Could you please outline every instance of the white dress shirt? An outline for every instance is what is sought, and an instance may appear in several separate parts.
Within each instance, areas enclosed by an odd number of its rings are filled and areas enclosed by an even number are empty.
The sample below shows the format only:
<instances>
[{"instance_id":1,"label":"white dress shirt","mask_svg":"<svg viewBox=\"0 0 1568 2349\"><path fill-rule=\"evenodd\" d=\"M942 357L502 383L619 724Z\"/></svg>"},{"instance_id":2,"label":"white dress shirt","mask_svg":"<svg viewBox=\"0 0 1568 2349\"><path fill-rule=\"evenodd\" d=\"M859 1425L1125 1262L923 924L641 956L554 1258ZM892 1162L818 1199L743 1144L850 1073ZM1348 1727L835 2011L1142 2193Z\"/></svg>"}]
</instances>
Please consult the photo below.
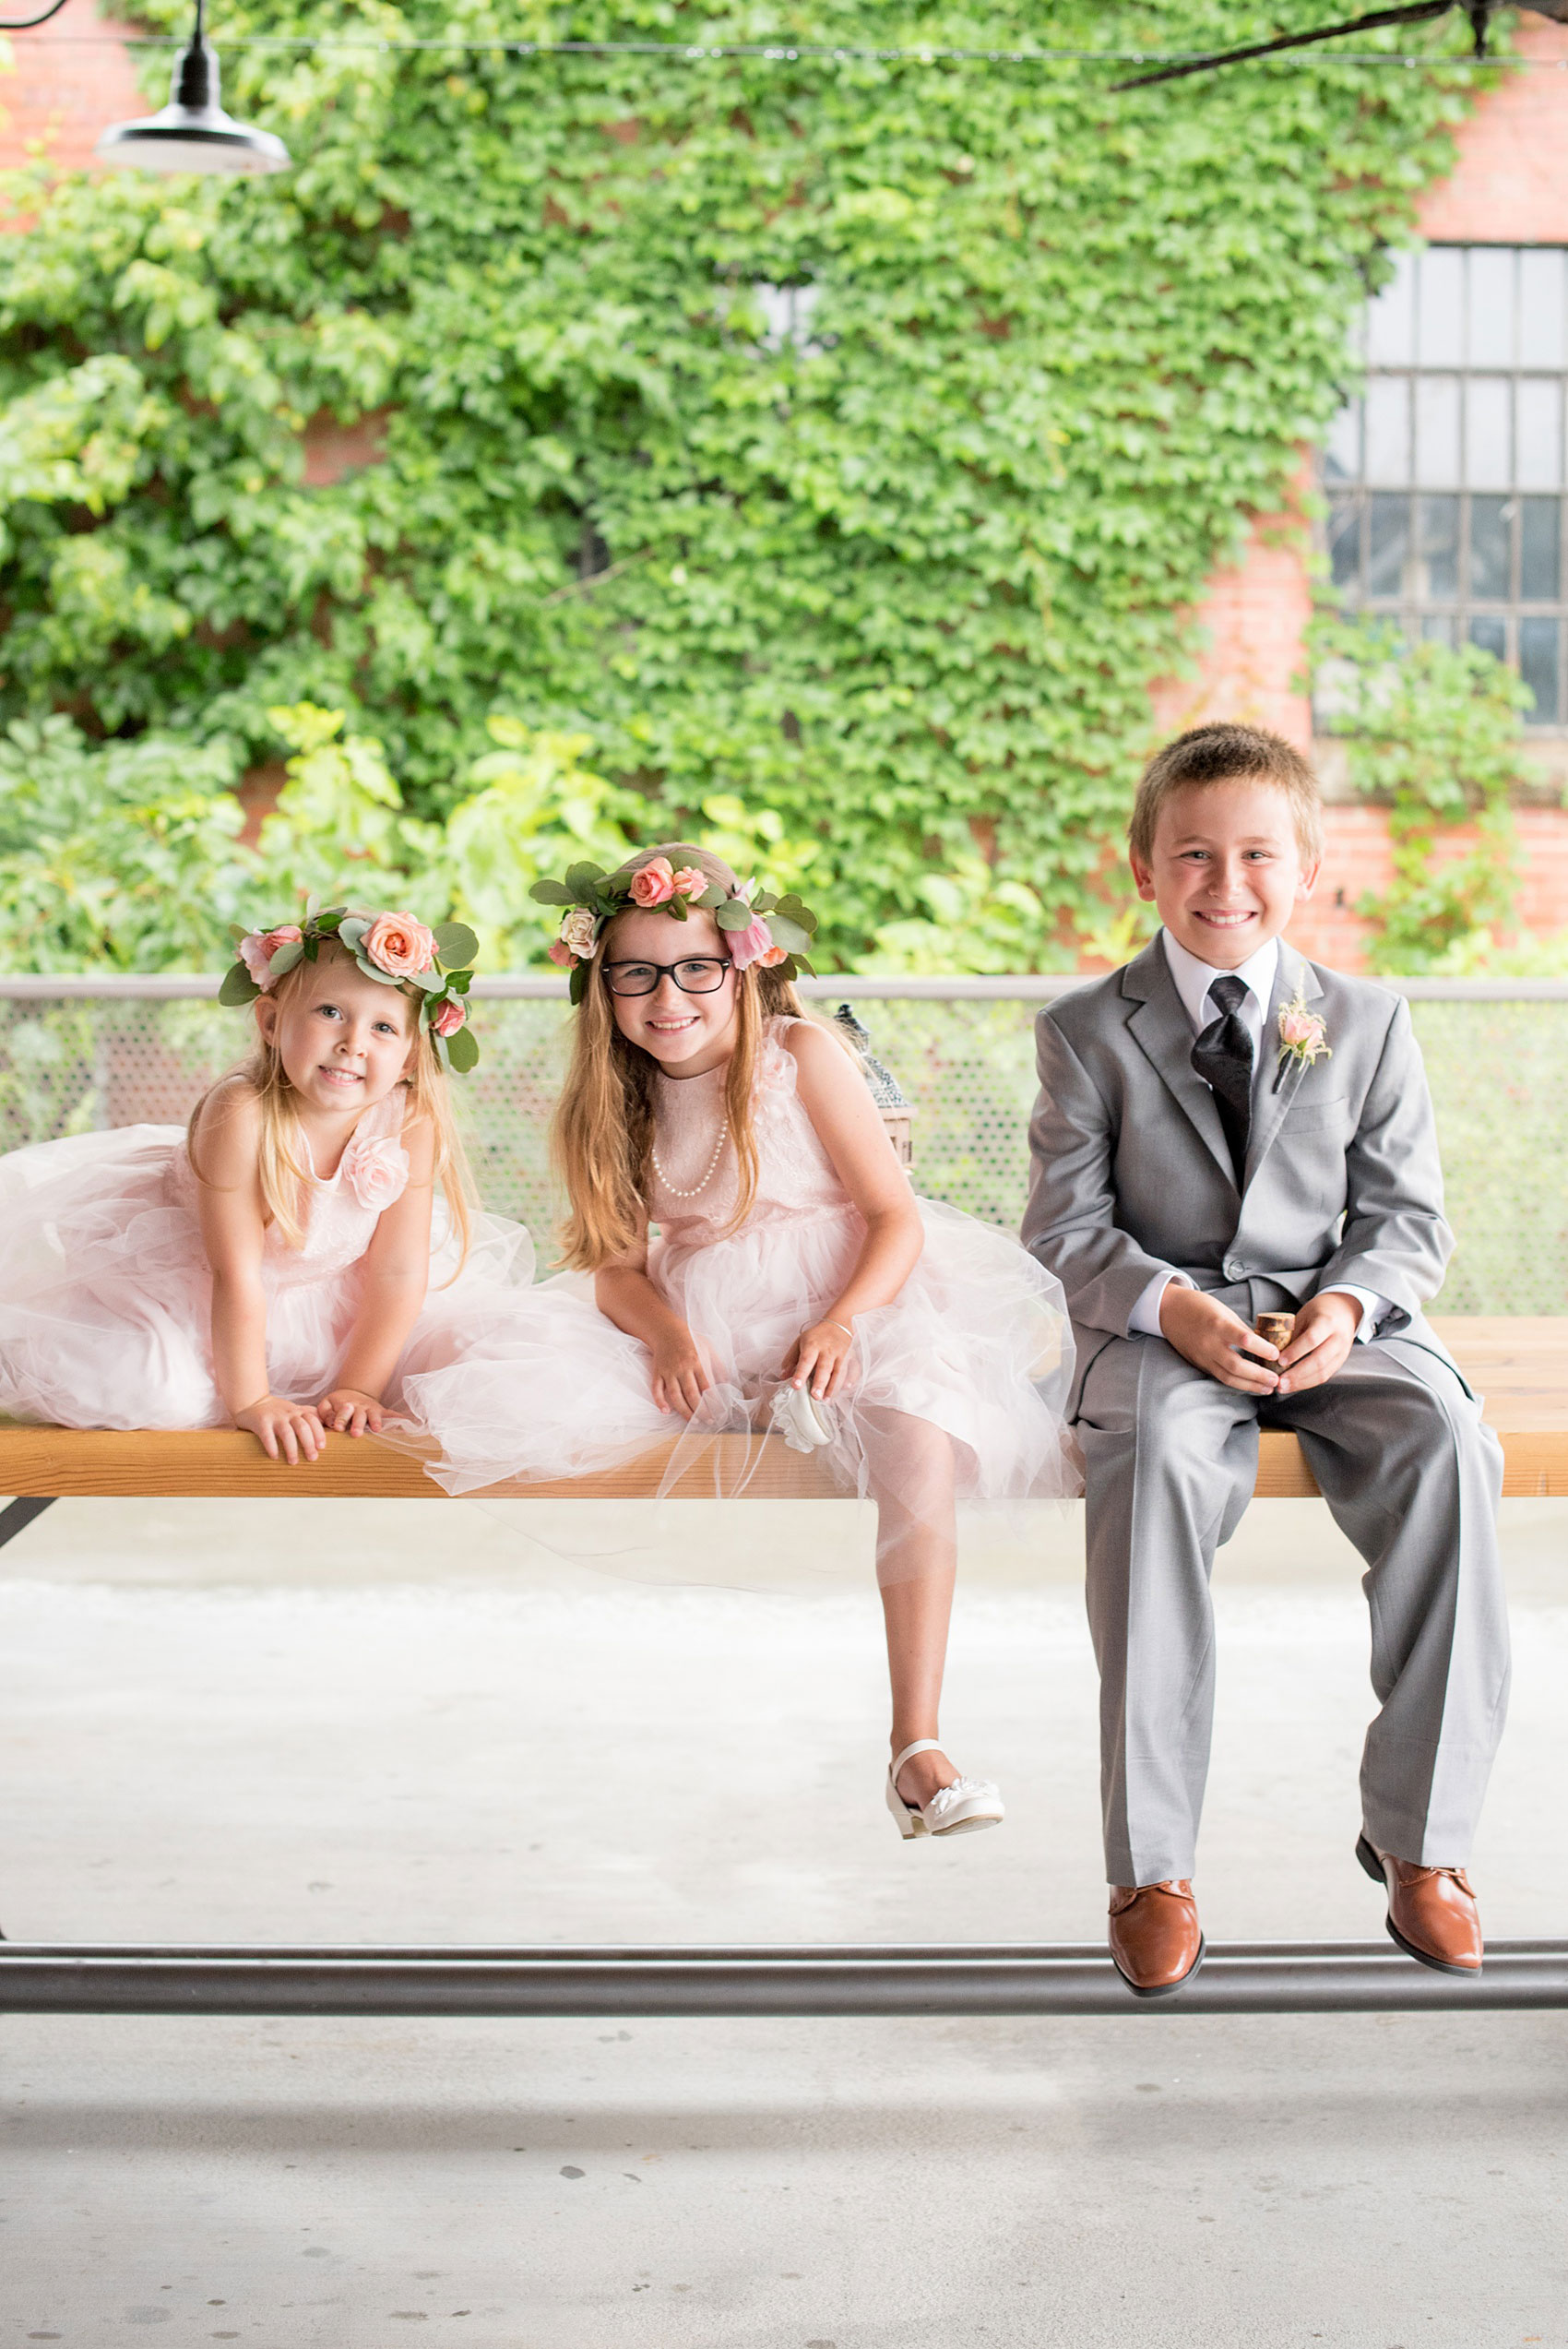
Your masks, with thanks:
<instances>
[{"instance_id":1,"label":"white dress shirt","mask_svg":"<svg viewBox=\"0 0 1568 2349\"><path fill-rule=\"evenodd\" d=\"M1194 1039L1222 1013L1211 992L1215 981L1229 975L1241 979L1248 991L1237 1013L1252 1042L1253 1060L1253 1115L1257 1113L1258 1095L1269 1072L1269 1057L1261 1048L1278 967L1278 941L1272 938L1235 971L1228 973L1204 964L1164 929L1161 943L1170 972L1193 1028ZM1185 1275L1171 1268L1154 1276L1140 1296L1128 1322L1129 1334L1160 1335L1159 1311L1165 1290L1173 1279L1187 1286L1194 1285ZM1357 1341L1365 1343L1372 1335L1388 1304L1375 1294L1348 1283L1336 1283L1321 1294L1342 1293L1350 1296L1361 1309Z\"/></svg>"}]
</instances>

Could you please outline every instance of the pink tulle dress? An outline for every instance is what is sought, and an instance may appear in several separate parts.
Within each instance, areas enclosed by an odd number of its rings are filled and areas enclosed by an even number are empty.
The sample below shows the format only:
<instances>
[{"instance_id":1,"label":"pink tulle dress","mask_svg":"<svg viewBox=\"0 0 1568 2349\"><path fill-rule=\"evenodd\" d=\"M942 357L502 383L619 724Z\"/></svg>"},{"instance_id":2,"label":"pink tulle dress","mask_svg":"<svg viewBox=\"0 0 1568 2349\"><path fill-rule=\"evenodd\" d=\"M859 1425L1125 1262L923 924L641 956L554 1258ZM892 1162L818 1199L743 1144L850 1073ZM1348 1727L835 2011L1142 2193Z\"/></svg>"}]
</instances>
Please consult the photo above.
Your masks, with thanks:
<instances>
[{"instance_id":1,"label":"pink tulle dress","mask_svg":"<svg viewBox=\"0 0 1568 2349\"><path fill-rule=\"evenodd\" d=\"M211 1278L197 1226L196 1188L184 1127L140 1125L45 1142L0 1158L0 1412L13 1418L76 1428L202 1428L231 1424L214 1380L210 1332ZM406 1099L400 1088L365 1112L330 1179L309 1178L304 1246L290 1249L269 1227L263 1254L269 1389L297 1401L316 1401L333 1384L358 1312L361 1267L381 1212L403 1192L410 1165L399 1138ZM458 1259L437 1192L429 1297L403 1357L404 1366L451 1353L453 1328L479 1298L527 1310L533 1250L524 1227L485 1216L457 1282L444 1287Z\"/></svg>"},{"instance_id":2,"label":"pink tulle dress","mask_svg":"<svg viewBox=\"0 0 1568 2349\"><path fill-rule=\"evenodd\" d=\"M707 1456L719 1493L739 1489L760 1448L717 1448L712 1436L766 1428L783 1363L796 1339L841 1293L866 1234L798 1095L787 1019L776 1019L764 1036L755 1101L759 1186L743 1225L728 1233L738 1181L732 1145L723 1140L725 1071L657 1084L650 1278L695 1334L715 1384L692 1425L653 1407L648 1351L597 1313L587 1277L564 1274L534 1290L532 1314L507 1321L483 1311L457 1336L457 1359L404 1380L405 1416L441 1452L431 1470L449 1491L584 1473L682 1436L663 1479L666 1490ZM1061 1286L1010 1235L941 1203L921 1200L924 1251L894 1301L857 1317L849 1390L830 1407L834 1440L820 1453L847 1494L916 1492L937 1430L959 1500L985 1502L1062 1496L1077 1488L1063 1437L1073 1347Z\"/></svg>"}]
</instances>

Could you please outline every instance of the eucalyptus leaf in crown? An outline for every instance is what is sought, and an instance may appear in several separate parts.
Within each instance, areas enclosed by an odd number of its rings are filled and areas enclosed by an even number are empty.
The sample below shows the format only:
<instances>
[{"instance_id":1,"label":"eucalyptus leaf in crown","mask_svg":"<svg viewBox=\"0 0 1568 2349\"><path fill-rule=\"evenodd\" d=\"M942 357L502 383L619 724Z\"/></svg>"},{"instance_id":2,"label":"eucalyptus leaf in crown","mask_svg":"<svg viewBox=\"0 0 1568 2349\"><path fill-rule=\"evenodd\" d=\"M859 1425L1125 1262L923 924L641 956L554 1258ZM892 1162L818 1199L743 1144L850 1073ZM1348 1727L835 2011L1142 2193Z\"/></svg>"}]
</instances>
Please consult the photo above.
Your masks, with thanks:
<instances>
[{"instance_id":1,"label":"eucalyptus leaf in crown","mask_svg":"<svg viewBox=\"0 0 1568 2349\"><path fill-rule=\"evenodd\" d=\"M315 961L325 942L348 949L361 972L380 984L399 988L418 1003L418 1018L443 1068L463 1074L476 1067L480 1050L469 1024L469 996L478 948L476 934L465 924L451 921L431 928L405 912L364 912L342 906L321 909L311 900L302 921L247 932L232 927L238 958L224 975L218 1000L230 1008L245 1005L269 991L303 960Z\"/></svg>"},{"instance_id":2,"label":"eucalyptus leaf in crown","mask_svg":"<svg viewBox=\"0 0 1568 2349\"><path fill-rule=\"evenodd\" d=\"M755 966L778 970L783 979L792 982L802 972L815 976L806 955L819 918L793 892L780 895L763 889L754 877L738 884L732 894L695 865L676 868L661 854L633 870L608 873L599 864L581 861L569 867L563 881L544 878L534 883L529 893L537 902L564 909L558 936L548 950L551 961L570 970L570 998L579 1004L587 989L588 969L607 923L630 908L661 910L679 922L687 920L693 908L710 912L736 972Z\"/></svg>"}]
</instances>

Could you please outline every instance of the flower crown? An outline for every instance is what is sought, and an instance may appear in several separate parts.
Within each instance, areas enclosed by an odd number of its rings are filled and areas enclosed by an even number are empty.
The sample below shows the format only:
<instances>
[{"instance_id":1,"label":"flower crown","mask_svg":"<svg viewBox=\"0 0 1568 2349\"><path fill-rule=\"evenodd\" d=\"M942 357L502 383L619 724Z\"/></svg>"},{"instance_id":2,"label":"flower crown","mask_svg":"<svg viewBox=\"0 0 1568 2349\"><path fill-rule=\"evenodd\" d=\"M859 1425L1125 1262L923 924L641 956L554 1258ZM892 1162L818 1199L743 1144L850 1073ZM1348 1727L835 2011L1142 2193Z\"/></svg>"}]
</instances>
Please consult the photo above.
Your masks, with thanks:
<instances>
[{"instance_id":1,"label":"flower crown","mask_svg":"<svg viewBox=\"0 0 1568 2349\"><path fill-rule=\"evenodd\" d=\"M232 1008L250 1003L269 990L303 959L316 961L323 943L335 941L350 952L363 975L418 997L420 1020L443 1067L463 1074L478 1064L479 1046L468 1024L468 1000L479 943L473 930L462 923L442 924L433 930L406 912L389 911L363 913L340 906L319 911L311 900L303 922L246 932L232 928L239 957L223 977L218 1001Z\"/></svg>"},{"instance_id":2,"label":"flower crown","mask_svg":"<svg viewBox=\"0 0 1568 2349\"><path fill-rule=\"evenodd\" d=\"M564 882L540 878L529 892L538 903L565 908L558 936L548 950L551 961L571 969L570 1001L579 1004L586 991L588 965L606 924L628 908L662 909L674 919L685 922L694 907L711 912L737 972L754 965L779 969L784 979L791 982L802 970L815 976L805 954L819 921L797 895L765 892L754 878L737 884L732 892L693 865L673 868L669 858L659 854L631 872L606 873L600 865L583 861L569 867Z\"/></svg>"}]
</instances>

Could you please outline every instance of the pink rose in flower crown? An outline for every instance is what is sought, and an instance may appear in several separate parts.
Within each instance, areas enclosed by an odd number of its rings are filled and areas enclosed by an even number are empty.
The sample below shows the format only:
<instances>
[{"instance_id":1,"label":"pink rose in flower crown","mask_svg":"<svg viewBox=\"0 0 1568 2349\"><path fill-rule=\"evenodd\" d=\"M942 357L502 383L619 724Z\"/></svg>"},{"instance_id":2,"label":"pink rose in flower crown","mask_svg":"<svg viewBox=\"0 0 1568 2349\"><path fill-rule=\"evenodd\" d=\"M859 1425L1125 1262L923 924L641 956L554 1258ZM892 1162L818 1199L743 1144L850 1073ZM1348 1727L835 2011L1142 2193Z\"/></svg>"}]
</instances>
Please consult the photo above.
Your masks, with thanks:
<instances>
[{"instance_id":1,"label":"pink rose in flower crown","mask_svg":"<svg viewBox=\"0 0 1568 2349\"><path fill-rule=\"evenodd\" d=\"M285 944L301 942L302 929L296 924L284 924L266 933L253 933L240 940L238 953L256 987L263 992L269 991L274 983L269 967L272 956Z\"/></svg>"},{"instance_id":2,"label":"pink rose in flower crown","mask_svg":"<svg viewBox=\"0 0 1568 2349\"><path fill-rule=\"evenodd\" d=\"M682 867L672 875L671 895L694 900L701 896L709 885L708 876L698 868Z\"/></svg>"},{"instance_id":3,"label":"pink rose in flower crown","mask_svg":"<svg viewBox=\"0 0 1568 2349\"><path fill-rule=\"evenodd\" d=\"M436 943L433 931L408 913L389 912L377 914L364 934L360 947L364 956L390 977L406 980L430 969L436 959Z\"/></svg>"},{"instance_id":4,"label":"pink rose in flower crown","mask_svg":"<svg viewBox=\"0 0 1568 2349\"><path fill-rule=\"evenodd\" d=\"M450 998L440 1004L431 1019L430 1025L434 1033L444 1038L449 1037L457 1032L466 1024L469 1010L464 1003Z\"/></svg>"},{"instance_id":5,"label":"pink rose in flower crown","mask_svg":"<svg viewBox=\"0 0 1568 2349\"><path fill-rule=\"evenodd\" d=\"M351 1139L344 1153L341 1163L345 1180L361 1207L379 1212L397 1201L407 1186L410 1171L409 1154L394 1137L385 1136L377 1139Z\"/></svg>"},{"instance_id":6,"label":"pink rose in flower crown","mask_svg":"<svg viewBox=\"0 0 1568 2349\"><path fill-rule=\"evenodd\" d=\"M629 892L633 902L640 908L654 908L668 902L676 893L675 876L669 859L659 855L638 869L630 878Z\"/></svg>"},{"instance_id":7,"label":"pink rose in flower crown","mask_svg":"<svg viewBox=\"0 0 1568 2349\"><path fill-rule=\"evenodd\" d=\"M766 921L760 917L754 917L745 930L722 933L732 963L737 972L742 972L755 962L765 967L775 967L786 959L782 951L775 948L771 933Z\"/></svg>"}]
</instances>

